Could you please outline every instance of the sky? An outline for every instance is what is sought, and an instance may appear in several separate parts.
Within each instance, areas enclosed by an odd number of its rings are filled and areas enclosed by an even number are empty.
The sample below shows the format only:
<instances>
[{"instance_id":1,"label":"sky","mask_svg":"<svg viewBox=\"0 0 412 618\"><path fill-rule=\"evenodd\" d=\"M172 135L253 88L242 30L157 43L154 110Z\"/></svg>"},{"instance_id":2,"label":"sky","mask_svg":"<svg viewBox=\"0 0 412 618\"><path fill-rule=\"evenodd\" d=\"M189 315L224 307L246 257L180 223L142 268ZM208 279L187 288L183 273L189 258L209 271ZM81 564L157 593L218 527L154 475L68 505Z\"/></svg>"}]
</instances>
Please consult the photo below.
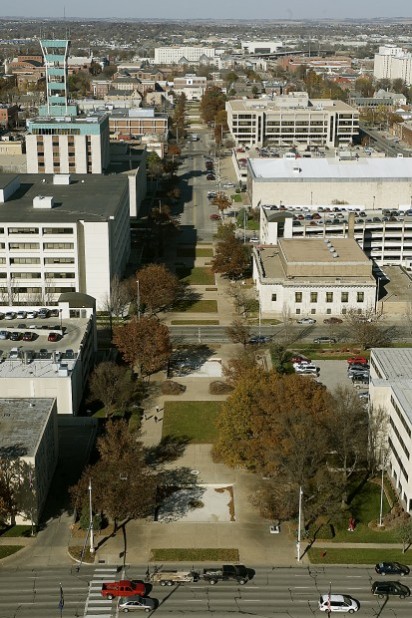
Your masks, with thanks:
<instances>
[{"instance_id":1,"label":"sky","mask_svg":"<svg viewBox=\"0 0 412 618\"><path fill-rule=\"evenodd\" d=\"M225 19L293 19L346 18L401 17L412 17L412 3L408 0L346 0L342 2L331 0L289 0L285 1L275 0L158 0L154 2L144 0L20 0L16 3L2 2L0 8L0 17L20 16L29 17L63 17L65 12L67 20L73 17L129 18L188 19L204 18Z\"/></svg>"}]
</instances>

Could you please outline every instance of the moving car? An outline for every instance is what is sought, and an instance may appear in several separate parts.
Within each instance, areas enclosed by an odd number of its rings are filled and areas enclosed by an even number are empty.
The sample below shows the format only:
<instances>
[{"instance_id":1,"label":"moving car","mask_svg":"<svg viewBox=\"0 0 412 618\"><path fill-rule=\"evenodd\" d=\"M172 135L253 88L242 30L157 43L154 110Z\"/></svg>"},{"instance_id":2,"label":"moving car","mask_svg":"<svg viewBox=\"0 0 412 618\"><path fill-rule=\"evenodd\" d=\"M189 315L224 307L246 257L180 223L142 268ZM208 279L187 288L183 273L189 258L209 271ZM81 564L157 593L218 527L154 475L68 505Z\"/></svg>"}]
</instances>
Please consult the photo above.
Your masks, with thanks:
<instances>
[{"instance_id":1,"label":"moving car","mask_svg":"<svg viewBox=\"0 0 412 618\"><path fill-rule=\"evenodd\" d=\"M249 338L249 344L263 344L271 342L272 338L271 336L260 335L256 335Z\"/></svg>"},{"instance_id":2,"label":"moving car","mask_svg":"<svg viewBox=\"0 0 412 618\"><path fill-rule=\"evenodd\" d=\"M409 567L398 562L382 562L375 565L375 570L377 574L384 575L399 575L404 576L410 574L410 569Z\"/></svg>"},{"instance_id":3,"label":"moving car","mask_svg":"<svg viewBox=\"0 0 412 618\"><path fill-rule=\"evenodd\" d=\"M336 343L336 338L330 337L319 337L314 339L314 343L317 344Z\"/></svg>"},{"instance_id":4,"label":"moving car","mask_svg":"<svg viewBox=\"0 0 412 618\"><path fill-rule=\"evenodd\" d=\"M137 610L143 610L149 612L155 610L158 605L157 599L156 599L136 595L128 598L123 598L123 597L119 599L119 610L126 612Z\"/></svg>"},{"instance_id":5,"label":"moving car","mask_svg":"<svg viewBox=\"0 0 412 618\"><path fill-rule=\"evenodd\" d=\"M309 325L315 324L316 322L316 320L312 318L306 317L298 320L297 321L298 324Z\"/></svg>"},{"instance_id":6,"label":"moving car","mask_svg":"<svg viewBox=\"0 0 412 618\"><path fill-rule=\"evenodd\" d=\"M371 590L372 594L376 595L380 598L383 598L387 596L397 596L402 599L410 596L410 591L409 587L397 581L382 580L380 581L375 581L372 585Z\"/></svg>"},{"instance_id":7,"label":"moving car","mask_svg":"<svg viewBox=\"0 0 412 618\"><path fill-rule=\"evenodd\" d=\"M119 580L121 581L105 582L102 585L101 592L101 596L110 600L116 597L127 597L146 596L147 590L145 583L138 580Z\"/></svg>"},{"instance_id":8,"label":"moving car","mask_svg":"<svg viewBox=\"0 0 412 618\"><path fill-rule=\"evenodd\" d=\"M326 612L342 612L353 613L359 610L360 605L359 602L348 595L338 594L334 594L328 593L320 596L319 603L319 610Z\"/></svg>"}]
</instances>

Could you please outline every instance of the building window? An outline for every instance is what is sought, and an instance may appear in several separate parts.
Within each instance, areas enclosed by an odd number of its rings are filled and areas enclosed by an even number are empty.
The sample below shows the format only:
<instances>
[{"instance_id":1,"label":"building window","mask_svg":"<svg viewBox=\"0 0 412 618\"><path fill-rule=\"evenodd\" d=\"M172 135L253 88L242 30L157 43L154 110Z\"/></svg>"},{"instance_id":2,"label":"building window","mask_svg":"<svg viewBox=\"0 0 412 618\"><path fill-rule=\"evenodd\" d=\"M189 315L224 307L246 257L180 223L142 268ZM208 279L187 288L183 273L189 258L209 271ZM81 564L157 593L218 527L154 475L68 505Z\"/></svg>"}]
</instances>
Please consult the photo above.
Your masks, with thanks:
<instances>
[{"instance_id":1,"label":"building window","mask_svg":"<svg viewBox=\"0 0 412 618\"><path fill-rule=\"evenodd\" d=\"M347 312L347 311L346 307L343 307L341 311L341 314L345 315Z\"/></svg>"},{"instance_id":2,"label":"building window","mask_svg":"<svg viewBox=\"0 0 412 618\"><path fill-rule=\"evenodd\" d=\"M302 292L295 292L295 302L297 303L301 303L302 301Z\"/></svg>"},{"instance_id":3,"label":"building window","mask_svg":"<svg viewBox=\"0 0 412 618\"><path fill-rule=\"evenodd\" d=\"M39 230L38 228L26 227L28 228L22 227L15 227L17 228L11 227L13 228L9 228L9 234L38 234Z\"/></svg>"},{"instance_id":4,"label":"building window","mask_svg":"<svg viewBox=\"0 0 412 618\"><path fill-rule=\"evenodd\" d=\"M298 316L301 312L301 309L299 308L297 308L295 312Z\"/></svg>"},{"instance_id":5,"label":"building window","mask_svg":"<svg viewBox=\"0 0 412 618\"><path fill-rule=\"evenodd\" d=\"M52 249L69 250L74 248L74 244L72 243L62 243L64 242L58 243L54 243L50 242L52 243L43 243L45 244L43 246L45 250Z\"/></svg>"},{"instance_id":6,"label":"building window","mask_svg":"<svg viewBox=\"0 0 412 618\"><path fill-rule=\"evenodd\" d=\"M311 314L316 314L316 309L314 308L311 309Z\"/></svg>"},{"instance_id":7,"label":"building window","mask_svg":"<svg viewBox=\"0 0 412 618\"><path fill-rule=\"evenodd\" d=\"M326 310L326 314L331 314L331 312L332 312L330 308L329 308L327 309Z\"/></svg>"},{"instance_id":8,"label":"building window","mask_svg":"<svg viewBox=\"0 0 412 618\"><path fill-rule=\"evenodd\" d=\"M332 303L333 301L333 292L326 292L326 302L328 303Z\"/></svg>"},{"instance_id":9,"label":"building window","mask_svg":"<svg viewBox=\"0 0 412 618\"><path fill-rule=\"evenodd\" d=\"M69 228L49 227L45 227L47 228L43 228L43 234L73 234L73 228Z\"/></svg>"},{"instance_id":10,"label":"building window","mask_svg":"<svg viewBox=\"0 0 412 618\"><path fill-rule=\"evenodd\" d=\"M271 298L272 302L276 302L277 300L277 294L275 293L273 294L272 294Z\"/></svg>"},{"instance_id":11,"label":"building window","mask_svg":"<svg viewBox=\"0 0 412 618\"><path fill-rule=\"evenodd\" d=\"M39 247L39 243L10 243L9 245L9 249L12 250L32 250L34 249L39 250L40 246Z\"/></svg>"},{"instance_id":12,"label":"building window","mask_svg":"<svg viewBox=\"0 0 412 618\"><path fill-rule=\"evenodd\" d=\"M364 300L364 292L357 292L357 302L362 302L363 304Z\"/></svg>"},{"instance_id":13,"label":"building window","mask_svg":"<svg viewBox=\"0 0 412 618\"><path fill-rule=\"evenodd\" d=\"M341 292L341 302L343 303L347 303L349 300L349 293L347 292Z\"/></svg>"},{"instance_id":14,"label":"building window","mask_svg":"<svg viewBox=\"0 0 412 618\"><path fill-rule=\"evenodd\" d=\"M313 303L317 303L318 299L318 293L316 292L311 292L310 295L310 302Z\"/></svg>"}]
</instances>

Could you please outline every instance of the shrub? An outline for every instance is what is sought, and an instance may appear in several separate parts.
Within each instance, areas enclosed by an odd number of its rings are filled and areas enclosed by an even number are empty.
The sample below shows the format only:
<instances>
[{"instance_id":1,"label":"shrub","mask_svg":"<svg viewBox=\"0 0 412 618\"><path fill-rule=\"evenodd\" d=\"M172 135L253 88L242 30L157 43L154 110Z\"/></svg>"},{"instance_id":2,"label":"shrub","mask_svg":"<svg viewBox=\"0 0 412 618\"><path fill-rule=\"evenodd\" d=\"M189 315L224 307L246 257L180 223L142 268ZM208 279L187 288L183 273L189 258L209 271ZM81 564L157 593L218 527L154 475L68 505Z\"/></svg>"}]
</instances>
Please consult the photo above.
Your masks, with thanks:
<instances>
[{"instance_id":1,"label":"shrub","mask_svg":"<svg viewBox=\"0 0 412 618\"><path fill-rule=\"evenodd\" d=\"M209 386L209 390L210 394L216 395L220 395L227 394L233 391L233 387L225 382L223 381L213 381Z\"/></svg>"},{"instance_id":2,"label":"shrub","mask_svg":"<svg viewBox=\"0 0 412 618\"><path fill-rule=\"evenodd\" d=\"M186 386L177 382L171 381L164 381L161 386L161 390L162 394L167 395L178 395L186 391Z\"/></svg>"}]
</instances>

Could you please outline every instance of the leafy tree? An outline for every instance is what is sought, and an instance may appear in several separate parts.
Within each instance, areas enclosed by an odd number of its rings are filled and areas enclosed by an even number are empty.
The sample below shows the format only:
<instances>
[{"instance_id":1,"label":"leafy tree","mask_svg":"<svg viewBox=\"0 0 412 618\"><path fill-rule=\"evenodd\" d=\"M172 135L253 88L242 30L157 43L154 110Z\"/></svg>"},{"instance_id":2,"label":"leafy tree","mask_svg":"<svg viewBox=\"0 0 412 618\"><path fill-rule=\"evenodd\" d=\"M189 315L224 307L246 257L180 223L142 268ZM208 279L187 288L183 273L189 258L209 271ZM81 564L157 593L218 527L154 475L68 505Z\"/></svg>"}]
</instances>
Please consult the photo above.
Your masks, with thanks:
<instances>
[{"instance_id":1,"label":"leafy tree","mask_svg":"<svg viewBox=\"0 0 412 618\"><path fill-rule=\"evenodd\" d=\"M206 123L214 122L217 112L224 110L225 106L226 96L219 87L215 86L209 86L206 90L201 100L200 105L200 111L203 121Z\"/></svg>"},{"instance_id":2,"label":"leafy tree","mask_svg":"<svg viewBox=\"0 0 412 618\"><path fill-rule=\"evenodd\" d=\"M405 81L401 78L396 78L392 80L392 88L394 92L399 94L404 93L405 93L406 89L406 85Z\"/></svg>"},{"instance_id":3,"label":"leafy tree","mask_svg":"<svg viewBox=\"0 0 412 618\"><path fill-rule=\"evenodd\" d=\"M391 80L387 78L382 78L376 82L376 86L377 90L382 89L388 91L390 90L391 86Z\"/></svg>"},{"instance_id":4,"label":"leafy tree","mask_svg":"<svg viewBox=\"0 0 412 618\"><path fill-rule=\"evenodd\" d=\"M222 193L218 193L214 199L213 199L212 203L217 206L220 211L222 212L231 206L232 203L230 199L226 195Z\"/></svg>"},{"instance_id":5,"label":"leafy tree","mask_svg":"<svg viewBox=\"0 0 412 618\"><path fill-rule=\"evenodd\" d=\"M115 327L113 339L114 343L119 350L125 362L134 370L141 375L149 375L163 368L170 357L172 351L172 347L168 328L153 317L148 317L142 316L139 321L136 316L125 325Z\"/></svg>"},{"instance_id":6,"label":"leafy tree","mask_svg":"<svg viewBox=\"0 0 412 618\"><path fill-rule=\"evenodd\" d=\"M160 176L162 175L163 171L163 165L162 161L159 156L156 152L153 151L148 154L147 159L147 172L149 176L157 181Z\"/></svg>"},{"instance_id":7,"label":"leafy tree","mask_svg":"<svg viewBox=\"0 0 412 618\"><path fill-rule=\"evenodd\" d=\"M234 233L219 241L217 245L215 255L212 261L212 270L217 273L221 273L230 278L234 278L242 276L250 269L250 248L235 237Z\"/></svg>"},{"instance_id":8,"label":"leafy tree","mask_svg":"<svg viewBox=\"0 0 412 618\"><path fill-rule=\"evenodd\" d=\"M243 348L241 352L229 360L228 364L224 366L223 370L227 381L231 386L235 386L242 380L244 376L248 377L255 371L260 374L260 369L254 349L250 347L251 348Z\"/></svg>"},{"instance_id":9,"label":"leafy tree","mask_svg":"<svg viewBox=\"0 0 412 618\"><path fill-rule=\"evenodd\" d=\"M140 269L136 272L135 279L131 281L131 286L136 290L136 281L139 281L140 302L142 307L147 310L152 315L170 308L177 300L181 292L181 285L176 275L171 272L162 264L150 264Z\"/></svg>"},{"instance_id":10,"label":"leafy tree","mask_svg":"<svg viewBox=\"0 0 412 618\"><path fill-rule=\"evenodd\" d=\"M5 452L5 448L1 449L0 458L0 523L3 525L8 524L15 525L17 515L21 514L26 518L36 522L37 514L35 510L35 499L33 485L33 470L31 466L21 458L25 455L17 446Z\"/></svg>"},{"instance_id":11,"label":"leafy tree","mask_svg":"<svg viewBox=\"0 0 412 618\"><path fill-rule=\"evenodd\" d=\"M129 431L127 422L123 420L112 421L107 422L105 434L97 440L97 447L99 458L96 464L87 467L76 485L70 488L71 499L74 507L80 511L84 508L88 495L88 487L90 479L92 484L93 512L103 512L113 519L116 525L119 520L142 517L146 516L152 512L155 505L156 477L145 461L144 451L141 443L137 441L134 433Z\"/></svg>"},{"instance_id":12,"label":"leafy tree","mask_svg":"<svg viewBox=\"0 0 412 618\"><path fill-rule=\"evenodd\" d=\"M140 383L135 380L130 369L109 361L98 364L90 376L89 384L90 394L90 400L98 400L102 402L106 411L106 416L110 416L116 409L121 409L128 406L131 402L142 399L142 387Z\"/></svg>"},{"instance_id":13,"label":"leafy tree","mask_svg":"<svg viewBox=\"0 0 412 618\"><path fill-rule=\"evenodd\" d=\"M241 343L245 348L248 343L251 335L251 330L249 325L244 320L236 319L226 328L226 332L232 342L237 343Z\"/></svg>"},{"instance_id":14,"label":"leafy tree","mask_svg":"<svg viewBox=\"0 0 412 618\"><path fill-rule=\"evenodd\" d=\"M412 521L411 516L405 513L401 523L397 526L396 530L396 534L398 538L402 544L402 553L406 552L408 546L412 545Z\"/></svg>"},{"instance_id":15,"label":"leafy tree","mask_svg":"<svg viewBox=\"0 0 412 618\"><path fill-rule=\"evenodd\" d=\"M334 404L331 409L331 422L329 430L329 438L331 457L331 465L339 471L342 495L342 504L346 505L349 482L352 475L367 466L368 439L368 413L353 388L338 386L333 393Z\"/></svg>"},{"instance_id":16,"label":"leafy tree","mask_svg":"<svg viewBox=\"0 0 412 618\"><path fill-rule=\"evenodd\" d=\"M372 78L363 76L355 80L355 90L360 93L362 97L372 97L374 93L375 89Z\"/></svg>"}]
</instances>

